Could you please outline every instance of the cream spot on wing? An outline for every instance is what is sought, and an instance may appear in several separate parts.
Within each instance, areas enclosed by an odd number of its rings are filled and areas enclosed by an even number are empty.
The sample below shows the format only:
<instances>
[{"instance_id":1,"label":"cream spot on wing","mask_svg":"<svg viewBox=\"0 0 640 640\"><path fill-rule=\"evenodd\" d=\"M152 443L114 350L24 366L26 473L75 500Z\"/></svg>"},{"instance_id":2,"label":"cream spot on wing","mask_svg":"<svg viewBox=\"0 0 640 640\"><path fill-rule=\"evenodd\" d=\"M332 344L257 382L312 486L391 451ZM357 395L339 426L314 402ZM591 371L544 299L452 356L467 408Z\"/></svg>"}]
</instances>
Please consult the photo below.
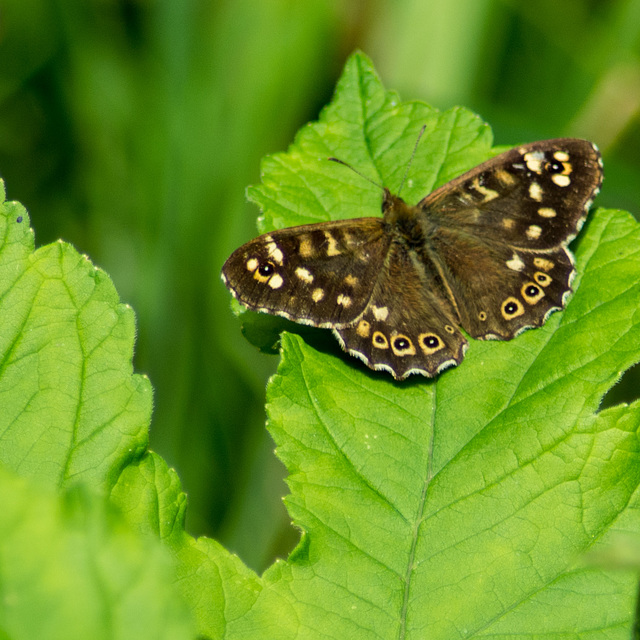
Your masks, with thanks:
<instances>
[{"instance_id":1,"label":"cream spot on wing","mask_svg":"<svg viewBox=\"0 0 640 640\"><path fill-rule=\"evenodd\" d=\"M545 258L537 257L533 261L535 266L547 272L551 270L556 265L552 261Z\"/></svg>"},{"instance_id":2,"label":"cream spot on wing","mask_svg":"<svg viewBox=\"0 0 640 640\"><path fill-rule=\"evenodd\" d=\"M358 282L358 278L350 274L344 278L344 283L349 286L351 287L355 287L356 286Z\"/></svg>"},{"instance_id":3,"label":"cream spot on wing","mask_svg":"<svg viewBox=\"0 0 640 640\"><path fill-rule=\"evenodd\" d=\"M503 169L500 169L495 172L495 176L501 184L507 187L513 186L516 180L510 173Z\"/></svg>"},{"instance_id":4,"label":"cream spot on wing","mask_svg":"<svg viewBox=\"0 0 640 640\"><path fill-rule=\"evenodd\" d=\"M341 251L338 248L337 242L334 236L328 231L324 231L325 237L328 243L328 246L326 251L326 255L330 257L333 256L341 255Z\"/></svg>"},{"instance_id":5,"label":"cream spot on wing","mask_svg":"<svg viewBox=\"0 0 640 640\"><path fill-rule=\"evenodd\" d=\"M544 291L534 283L528 282L523 285L521 289L521 293L524 300L530 305L534 305L541 299L545 296Z\"/></svg>"},{"instance_id":6,"label":"cream spot on wing","mask_svg":"<svg viewBox=\"0 0 640 640\"><path fill-rule=\"evenodd\" d=\"M269 279L268 284L272 289L277 289L281 287L283 285L284 281L282 277L278 274L275 274Z\"/></svg>"},{"instance_id":7,"label":"cream spot on wing","mask_svg":"<svg viewBox=\"0 0 640 640\"><path fill-rule=\"evenodd\" d=\"M510 269L514 271L522 271L525 266L524 262L522 260L518 254L514 253L513 254L512 258L506 262L506 266Z\"/></svg>"},{"instance_id":8,"label":"cream spot on wing","mask_svg":"<svg viewBox=\"0 0 640 640\"><path fill-rule=\"evenodd\" d=\"M302 267L298 267L295 271L296 274L299 279L308 284L312 283L314 279L313 275L306 269Z\"/></svg>"},{"instance_id":9,"label":"cream spot on wing","mask_svg":"<svg viewBox=\"0 0 640 640\"><path fill-rule=\"evenodd\" d=\"M532 182L529 187L529 194L530 198L538 202L542 201L543 190L539 184L535 182Z\"/></svg>"},{"instance_id":10,"label":"cream spot on wing","mask_svg":"<svg viewBox=\"0 0 640 640\"><path fill-rule=\"evenodd\" d=\"M376 320L383 322L387 319L389 312L388 307L379 307L372 305L371 309L374 316Z\"/></svg>"},{"instance_id":11,"label":"cream spot on wing","mask_svg":"<svg viewBox=\"0 0 640 640\"><path fill-rule=\"evenodd\" d=\"M380 349L388 349L389 345L388 341L385 335L379 331L375 331L372 338L372 344L376 347Z\"/></svg>"},{"instance_id":12,"label":"cream spot on wing","mask_svg":"<svg viewBox=\"0 0 640 640\"><path fill-rule=\"evenodd\" d=\"M552 279L550 276L545 273L539 271L534 274L534 278L536 282L540 285L544 287L548 286L551 283Z\"/></svg>"},{"instance_id":13,"label":"cream spot on wing","mask_svg":"<svg viewBox=\"0 0 640 640\"><path fill-rule=\"evenodd\" d=\"M248 271L252 272L256 270L258 266L259 262L256 258L250 258L246 263L246 267Z\"/></svg>"},{"instance_id":14,"label":"cream spot on wing","mask_svg":"<svg viewBox=\"0 0 640 640\"><path fill-rule=\"evenodd\" d=\"M564 162L568 161L570 156L569 155L566 151L556 151L554 154L554 158L559 161Z\"/></svg>"},{"instance_id":15,"label":"cream spot on wing","mask_svg":"<svg viewBox=\"0 0 640 640\"><path fill-rule=\"evenodd\" d=\"M470 193L469 193L465 191L461 191L456 194L456 197L461 204L465 206L472 205L473 203L473 198Z\"/></svg>"},{"instance_id":16,"label":"cream spot on wing","mask_svg":"<svg viewBox=\"0 0 640 640\"><path fill-rule=\"evenodd\" d=\"M526 233L527 237L531 240L535 240L539 238L541 234L542 230L540 226L536 225L530 225L526 231Z\"/></svg>"},{"instance_id":17,"label":"cream spot on wing","mask_svg":"<svg viewBox=\"0 0 640 640\"><path fill-rule=\"evenodd\" d=\"M515 226L515 220L511 218L506 217L504 218L503 218L501 223L504 228L510 230L514 228Z\"/></svg>"},{"instance_id":18,"label":"cream spot on wing","mask_svg":"<svg viewBox=\"0 0 640 640\"><path fill-rule=\"evenodd\" d=\"M340 294L337 298L337 304L338 304L346 308L347 308L351 305L352 301L350 297L346 295Z\"/></svg>"},{"instance_id":19,"label":"cream spot on wing","mask_svg":"<svg viewBox=\"0 0 640 640\"><path fill-rule=\"evenodd\" d=\"M506 320L509 320L524 314L524 307L520 301L513 297L508 297L503 303L501 307L501 312L503 316Z\"/></svg>"},{"instance_id":20,"label":"cream spot on wing","mask_svg":"<svg viewBox=\"0 0 640 640\"><path fill-rule=\"evenodd\" d=\"M541 217L548 218L552 218L556 217L557 213L554 208L546 207L542 207L538 209L538 213Z\"/></svg>"},{"instance_id":21,"label":"cream spot on wing","mask_svg":"<svg viewBox=\"0 0 640 640\"><path fill-rule=\"evenodd\" d=\"M277 264L282 265L283 261L283 254L281 250L280 250L275 242L272 241L267 244L267 248L268 254Z\"/></svg>"},{"instance_id":22,"label":"cream spot on wing","mask_svg":"<svg viewBox=\"0 0 640 640\"><path fill-rule=\"evenodd\" d=\"M436 352L440 350L445 346L443 341L435 333L421 333L418 338L418 342L422 350L425 355L431 355Z\"/></svg>"},{"instance_id":23,"label":"cream spot on wing","mask_svg":"<svg viewBox=\"0 0 640 640\"><path fill-rule=\"evenodd\" d=\"M260 272L260 268L253 271L253 278L259 282L264 284L268 282L273 275L273 273L269 273L264 275ZM273 268L273 263L267 263L269 265Z\"/></svg>"},{"instance_id":24,"label":"cream spot on wing","mask_svg":"<svg viewBox=\"0 0 640 640\"><path fill-rule=\"evenodd\" d=\"M570 185L571 181L570 177L568 175L560 174L552 174L551 179L557 186L562 187L566 187Z\"/></svg>"},{"instance_id":25,"label":"cream spot on wing","mask_svg":"<svg viewBox=\"0 0 640 640\"><path fill-rule=\"evenodd\" d=\"M356 329L356 333L361 337L366 338L370 335L370 323L365 320L361 320L358 324Z\"/></svg>"},{"instance_id":26,"label":"cream spot on wing","mask_svg":"<svg viewBox=\"0 0 640 640\"><path fill-rule=\"evenodd\" d=\"M529 152L524 155L524 159L527 167L529 170L539 174L542 172L542 165L544 158L544 153L539 151L532 151L534 152Z\"/></svg>"},{"instance_id":27,"label":"cream spot on wing","mask_svg":"<svg viewBox=\"0 0 640 640\"><path fill-rule=\"evenodd\" d=\"M298 250L301 257L306 258L313 256L314 252L313 247L310 236L304 235L299 238L300 245Z\"/></svg>"},{"instance_id":28,"label":"cream spot on wing","mask_svg":"<svg viewBox=\"0 0 640 640\"><path fill-rule=\"evenodd\" d=\"M483 196L482 202L485 203L490 201L498 197L500 195L494 190L490 189L486 187L480 183L480 178L476 177L473 181L470 186Z\"/></svg>"},{"instance_id":29,"label":"cream spot on wing","mask_svg":"<svg viewBox=\"0 0 640 640\"><path fill-rule=\"evenodd\" d=\"M324 297L324 290L321 288L316 288L312 293L312 300L317 303L321 301Z\"/></svg>"},{"instance_id":30,"label":"cream spot on wing","mask_svg":"<svg viewBox=\"0 0 640 640\"><path fill-rule=\"evenodd\" d=\"M407 336L400 334L392 337L391 342L391 346L394 354L400 357L408 355L415 355L416 351L414 346L410 339Z\"/></svg>"}]
</instances>

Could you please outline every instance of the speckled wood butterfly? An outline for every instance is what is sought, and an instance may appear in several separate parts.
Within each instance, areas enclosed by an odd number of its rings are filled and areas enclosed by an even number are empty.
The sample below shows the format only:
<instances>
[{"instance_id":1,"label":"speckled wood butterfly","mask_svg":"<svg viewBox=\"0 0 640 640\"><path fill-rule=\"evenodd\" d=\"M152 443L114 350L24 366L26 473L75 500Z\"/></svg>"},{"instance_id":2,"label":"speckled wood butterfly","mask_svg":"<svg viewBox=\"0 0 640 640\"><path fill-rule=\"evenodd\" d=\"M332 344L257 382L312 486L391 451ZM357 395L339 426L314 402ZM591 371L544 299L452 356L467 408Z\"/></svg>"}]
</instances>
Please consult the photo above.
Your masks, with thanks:
<instances>
[{"instance_id":1,"label":"speckled wood butterfly","mask_svg":"<svg viewBox=\"0 0 640 640\"><path fill-rule=\"evenodd\" d=\"M520 146L491 159L438 188L412 207L385 188L382 203L383 218L371 217L326 222L278 230L252 240L235 251L223 266L222 279L239 302L252 310L276 314L301 323L332 329L343 349L364 361L372 369L387 371L399 380L415 372L430 377L462 361L468 343L460 328L475 339L511 340L525 329L542 325L552 311L564 307L574 273L573 256L566 247L579 231L602 181L602 161L595 145L580 139L553 139Z\"/></svg>"}]
</instances>

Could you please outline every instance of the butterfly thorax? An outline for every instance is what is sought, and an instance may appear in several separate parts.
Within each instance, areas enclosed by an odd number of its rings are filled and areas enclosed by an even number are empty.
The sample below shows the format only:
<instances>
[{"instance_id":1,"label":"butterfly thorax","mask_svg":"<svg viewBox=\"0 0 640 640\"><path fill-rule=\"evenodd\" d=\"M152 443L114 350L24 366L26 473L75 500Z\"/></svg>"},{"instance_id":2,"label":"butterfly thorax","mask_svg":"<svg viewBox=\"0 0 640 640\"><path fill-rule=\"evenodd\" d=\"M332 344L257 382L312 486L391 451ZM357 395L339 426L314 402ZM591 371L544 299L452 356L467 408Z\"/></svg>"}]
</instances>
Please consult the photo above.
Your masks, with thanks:
<instances>
[{"instance_id":1,"label":"butterfly thorax","mask_svg":"<svg viewBox=\"0 0 640 640\"><path fill-rule=\"evenodd\" d=\"M416 206L409 205L398 196L385 189L382 206L383 216L385 222L390 228L396 237L400 237L412 246L422 247L435 230L435 226L426 215L421 215L421 210Z\"/></svg>"}]
</instances>

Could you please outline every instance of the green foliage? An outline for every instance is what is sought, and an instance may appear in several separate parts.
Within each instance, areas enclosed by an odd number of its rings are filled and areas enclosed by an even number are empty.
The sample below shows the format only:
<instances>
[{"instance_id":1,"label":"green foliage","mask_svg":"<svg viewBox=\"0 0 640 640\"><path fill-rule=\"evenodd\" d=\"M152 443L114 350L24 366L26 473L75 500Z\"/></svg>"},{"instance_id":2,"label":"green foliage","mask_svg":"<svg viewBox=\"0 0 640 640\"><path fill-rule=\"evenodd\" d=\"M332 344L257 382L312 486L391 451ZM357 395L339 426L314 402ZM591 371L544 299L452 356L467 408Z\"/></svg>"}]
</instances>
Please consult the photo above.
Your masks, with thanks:
<instances>
[{"instance_id":1,"label":"green foliage","mask_svg":"<svg viewBox=\"0 0 640 640\"><path fill-rule=\"evenodd\" d=\"M262 184L248 189L248 197L265 211L259 225L263 230L327 220L358 217L380 211L381 190L344 167L326 160L330 156L350 164L365 176L398 192L420 129L425 126L425 133L416 151L410 177L401 194L408 202L416 202L429 192L487 158L491 148L492 136L490 129L476 114L459 107L441 112L421 102L401 102L396 92L384 91L367 58L356 54L350 60L337 87L334 101L324 109L319 121L302 128L288 152L265 157L261 167Z\"/></svg>"},{"instance_id":2,"label":"green foliage","mask_svg":"<svg viewBox=\"0 0 640 640\"><path fill-rule=\"evenodd\" d=\"M314 350L299 335L283 334L281 367L268 388L269 429L290 475L286 507L303 537L291 556L258 576L216 541L188 536L184 529L185 499L176 473L146 447L151 405L149 380L132 373L133 312L121 303L109 278L64 242L35 250L25 211L13 202L0 209L0 440L2 509L0 513L0 632L12 638L135 637L188 637L188 610L200 635L213 638L628 638L633 619L637 577L634 572L588 565L583 553L605 552L622 536L640 536L638 495L640 402L598 410L601 398L640 354L640 228L627 213L609 210L596 211L576 247L578 277L568 309L510 343L472 343L463 365L431 381L420 378L401 383L373 373L332 345ZM288 153L265 160L263 185L250 192L263 207L267 226L331 217L369 215L379 207L380 190L324 157L335 154L392 187L399 184L420 125L429 125L403 195L411 201L492 153L490 130L464 108L440 113L419 103L404 103L383 88L369 61L359 53L349 60L335 97L318 122L304 129Z\"/></svg>"},{"instance_id":3,"label":"green foliage","mask_svg":"<svg viewBox=\"0 0 640 640\"><path fill-rule=\"evenodd\" d=\"M586 634L590 630L613 634L629 628L636 577L574 566L577 556L589 549L615 543L617 532L640 532L636 494L640 477L638 433L640 403L597 412L602 397L625 369L637 362L640 352L638 226L626 213L601 210L595 214L577 249L577 290L564 313L554 315L545 328L527 333L509 343L472 342L464 364L432 382L395 383L334 352L319 354L294 335L283 339L283 362L269 389L270 430L290 474L287 506L296 523L311 534L294 561L334 587L298 597L340 617L351 601L353 628L341 632L350 637L395 637L400 633L452 638L462 629L493 638L509 634ZM264 162L264 186L253 189L262 206L269 206L270 185L282 180L284 196L275 212L286 216L292 174L297 185L312 185L297 201L329 203L318 220L331 216L341 195L359 187L374 201L380 191L356 177L335 178L335 168L327 169L317 193L322 153L342 157L335 137L337 113L363 113L355 149L366 150L348 161L373 169L386 186L399 180L398 157L407 160L421 122L438 116L413 104L397 104L395 95L384 93L366 59L357 56L348 64L335 99L319 123L305 128L289 152ZM428 189L450 178L441 160L449 150L474 145L478 124L463 111L456 121L461 129L445 128L442 137L416 163ZM411 114L395 132L384 128L385 116L403 114ZM280 224L299 222L308 209L302 206ZM394 149L389 160L376 149ZM413 201L425 194L416 185ZM276 166L276 179L268 171Z\"/></svg>"},{"instance_id":4,"label":"green foliage","mask_svg":"<svg viewBox=\"0 0 640 640\"><path fill-rule=\"evenodd\" d=\"M173 568L167 554L158 541L138 536L119 514L101 498L87 492L85 488L76 486L57 495L50 489L0 469L0 494L2 498L2 514L0 518L0 565L2 569L2 605L0 609L0 632L13 639L123 639L175 640L193 638L193 629L188 612L176 588Z\"/></svg>"},{"instance_id":5,"label":"green foliage","mask_svg":"<svg viewBox=\"0 0 640 640\"><path fill-rule=\"evenodd\" d=\"M130 463L145 455L151 410L151 388L147 377L132 374L134 316L131 307L121 304L109 277L62 241L33 251L34 238L25 209L17 203L5 202L2 185L0 225L0 316L3 322L0 331L0 496L0 558L2 593L0 628L9 638L192 638L189 616L175 585L173 568L166 550L154 539L138 535L104 498Z\"/></svg>"},{"instance_id":6,"label":"green foliage","mask_svg":"<svg viewBox=\"0 0 640 640\"><path fill-rule=\"evenodd\" d=\"M48 245L34 252L34 235L24 208L15 203L5 203L0 221L0 236L4 240L0 252L0 293L2 384L0 388L0 431L3 445L0 449L0 462L51 486L62 487L79 482L88 482L102 491L116 481L123 466L146 449L152 400L149 380L143 376L131 376L135 329L133 309L121 303L109 277L69 245L61 242ZM4 202L3 187L0 196Z\"/></svg>"},{"instance_id":7,"label":"green foliage","mask_svg":"<svg viewBox=\"0 0 640 640\"><path fill-rule=\"evenodd\" d=\"M314 118L331 94L347 53L358 46L371 53L385 82L406 97L418 97L442 109L462 103L490 121L497 143L510 144L562 135L587 137L604 151L607 177L599 205L640 211L640 110L638 106L640 0L577 0L525 2L494 0L378 0L375 5L359 0L271 0L99 1L3 0L0 15L0 175L6 180L10 195L29 205L40 245L64 237L109 273L122 299L135 307L137 319L135 368L149 374L155 389L152 447L178 468L190 503L186 527L193 533L216 536L259 571L290 549L294 540L282 501L284 468L272 455L272 441L264 429L264 385L278 363L247 344L228 310L229 297L217 275L228 253L255 234L255 207L244 200L245 185L257 182L259 161L268 152L286 147L301 124ZM639 367L614 388L606 402L637 397Z\"/></svg>"}]
</instances>

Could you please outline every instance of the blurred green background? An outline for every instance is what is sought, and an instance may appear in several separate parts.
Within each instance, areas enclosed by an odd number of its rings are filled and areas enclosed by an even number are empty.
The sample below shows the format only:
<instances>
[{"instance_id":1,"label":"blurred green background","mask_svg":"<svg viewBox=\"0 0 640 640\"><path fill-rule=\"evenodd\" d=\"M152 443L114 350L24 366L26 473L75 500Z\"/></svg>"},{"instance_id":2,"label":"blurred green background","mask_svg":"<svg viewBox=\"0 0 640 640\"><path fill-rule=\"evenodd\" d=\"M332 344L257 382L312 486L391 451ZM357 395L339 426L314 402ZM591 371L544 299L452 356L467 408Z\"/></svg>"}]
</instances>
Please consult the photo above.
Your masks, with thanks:
<instances>
[{"instance_id":1,"label":"blurred green background","mask_svg":"<svg viewBox=\"0 0 640 640\"><path fill-rule=\"evenodd\" d=\"M285 555L298 538L282 505L284 469L274 457L272 443L264 427L264 390L278 359L260 354L243 339L218 272L229 252L256 234L256 209L245 202L244 187L258 181L261 156L287 148L297 130L328 102L347 55L359 47L371 56L386 86L399 91L403 99L422 99L444 109L460 103L476 111L492 125L498 145L569 135L589 138L599 144L605 159L606 181L598 203L640 212L640 0L541 0L531 3L505 0L216 0L1 0L0 5L0 175L6 180L9 199L21 200L30 212L38 246L63 237L110 274L123 300L133 306L139 318L135 370L149 374L156 392L150 445L176 467L189 497L187 528L191 534L214 536L256 570L263 570L276 555ZM636 398L638 382L627 376L608 401Z\"/></svg>"}]
</instances>

